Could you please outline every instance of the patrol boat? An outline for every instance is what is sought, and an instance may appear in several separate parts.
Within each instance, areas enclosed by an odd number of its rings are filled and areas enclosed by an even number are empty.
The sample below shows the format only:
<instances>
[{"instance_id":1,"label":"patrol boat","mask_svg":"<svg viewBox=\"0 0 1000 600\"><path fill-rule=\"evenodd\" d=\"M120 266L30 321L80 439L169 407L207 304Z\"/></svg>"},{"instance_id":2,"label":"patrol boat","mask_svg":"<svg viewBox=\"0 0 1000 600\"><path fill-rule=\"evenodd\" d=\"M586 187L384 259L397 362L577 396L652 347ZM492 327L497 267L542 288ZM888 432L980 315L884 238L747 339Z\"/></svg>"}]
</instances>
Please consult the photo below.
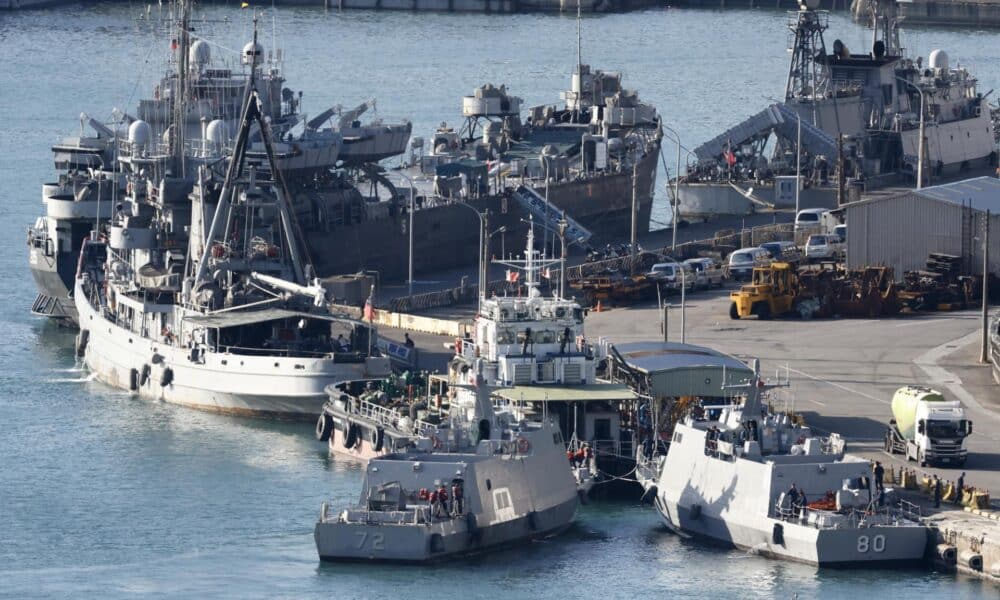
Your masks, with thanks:
<instances>
[{"instance_id":1,"label":"patrol boat","mask_svg":"<svg viewBox=\"0 0 1000 600\"><path fill-rule=\"evenodd\" d=\"M407 447L413 435L425 435L428 429L448 411L452 400L463 385L472 384L480 375L489 385L497 387L496 395L502 400L527 402L531 407L529 413L536 416L549 410L548 393L585 401L599 395L618 394L617 400L632 399L632 394L624 385L597 383L596 366L602 359L603 345L592 346L585 341L583 308L573 300L564 298L560 290L549 296L541 292L542 278L565 261L561 259L546 259L536 248L533 221L527 233L524 258L493 261L511 268L508 277L524 294L481 297L473 337L454 339L455 355L449 363L446 377L432 376L428 398L408 403L391 398L374 389L356 396L343 386L331 386L328 390L330 398L317 422L316 439L327 442L331 454L366 460ZM583 487L593 485L597 470L593 461L585 461L574 473ZM564 432L573 451L580 448L575 426ZM559 421L568 420L568 415L560 415ZM538 410L535 403L547 405Z\"/></svg>"},{"instance_id":2,"label":"patrol boat","mask_svg":"<svg viewBox=\"0 0 1000 600\"><path fill-rule=\"evenodd\" d=\"M845 443L836 433L824 439L814 436L808 427L793 425L788 415L762 410L761 392L768 387L760 378L758 361L753 361L754 377L744 386L745 396L732 404L702 407L705 414L716 418L705 420L689 416L677 425L655 481L654 505L669 529L745 549L761 555L822 566L879 565L886 563L915 563L923 559L929 531L919 520L919 511L903 502L894 502L889 492L881 505L864 482L872 475L870 462L844 454Z\"/></svg>"},{"instance_id":3,"label":"patrol boat","mask_svg":"<svg viewBox=\"0 0 1000 600\"><path fill-rule=\"evenodd\" d=\"M132 123L129 147L123 148L118 160L133 163L126 173L146 172L147 179L129 179L128 191L112 218L107 239L94 233L83 245L75 282L74 299L81 325L76 350L99 380L147 398L223 413L286 418L316 418L326 398L324 388L331 383L387 376L389 359L374 355L375 331L362 322L330 313L324 290L315 279L288 200L262 98L256 85L256 68L251 68L232 154L227 160L219 155L199 165L196 188L188 196L168 193L150 184L177 166L173 156L148 151L148 132L138 123ZM258 171L247 158L252 128L258 129L268 168ZM255 34L246 56L251 63L259 60ZM338 347L337 338L346 333L349 347Z\"/></svg>"},{"instance_id":4,"label":"patrol boat","mask_svg":"<svg viewBox=\"0 0 1000 600\"><path fill-rule=\"evenodd\" d=\"M410 447L368 461L358 503L335 511L324 502L314 535L320 560L428 562L458 555L469 555L557 534L572 524L579 501L576 482L564 455L564 442L558 427L547 420L531 420L512 402L495 409L488 387L480 374L472 385L463 385L452 402L446 419L436 425L421 425L422 434L414 437Z\"/></svg>"}]
</instances>

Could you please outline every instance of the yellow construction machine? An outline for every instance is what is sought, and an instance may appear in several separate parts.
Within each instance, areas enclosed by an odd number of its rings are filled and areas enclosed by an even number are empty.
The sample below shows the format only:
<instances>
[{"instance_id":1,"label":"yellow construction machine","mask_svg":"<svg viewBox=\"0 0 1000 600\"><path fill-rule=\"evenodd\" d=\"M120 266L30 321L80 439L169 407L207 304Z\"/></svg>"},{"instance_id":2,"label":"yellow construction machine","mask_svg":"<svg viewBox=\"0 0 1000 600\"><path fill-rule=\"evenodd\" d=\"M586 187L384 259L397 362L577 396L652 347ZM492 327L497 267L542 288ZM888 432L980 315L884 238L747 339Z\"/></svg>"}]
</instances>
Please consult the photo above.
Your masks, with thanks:
<instances>
[{"instance_id":1,"label":"yellow construction machine","mask_svg":"<svg viewBox=\"0 0 1000 600\"><path fill-rule=\"evenodd\" d=\"M768 265L753 268L751 281L730 294L731 303L730 310L730 318L735 319L756 315L760 319L768 319L799 310L797 301L800 293L798 276L794 265L784 262L775 262Z\"/></svg>"}]
</instances>

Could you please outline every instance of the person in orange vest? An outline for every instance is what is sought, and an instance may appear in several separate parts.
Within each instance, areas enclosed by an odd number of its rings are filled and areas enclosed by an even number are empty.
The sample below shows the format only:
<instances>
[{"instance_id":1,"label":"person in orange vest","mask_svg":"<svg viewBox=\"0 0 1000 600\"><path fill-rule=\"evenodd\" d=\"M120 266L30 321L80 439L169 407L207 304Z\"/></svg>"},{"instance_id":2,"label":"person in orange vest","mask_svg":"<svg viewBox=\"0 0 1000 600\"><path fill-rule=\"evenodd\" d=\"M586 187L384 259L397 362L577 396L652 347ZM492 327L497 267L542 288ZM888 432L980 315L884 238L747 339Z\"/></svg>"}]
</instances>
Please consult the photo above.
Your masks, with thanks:
<instances>
[{"instance_id":1,"label":"person in orange vest","mask_svg":"<svg viewBox=\"0 0 1000 600\"><path fill-rule=\"evenodd\" d=\"M567 449L566 454L567 458L570 463L570 464L575 466L574 453L571 449Z\"/></svg>"},{"instance_id":2,"label":"person in orange vest","mask_svg":"<svg viewBox=\"0 0 1000 600\"><path fill-rule=\"evenodd\" d=\"M437 491L439 502L439 508L440 516L447 516L449 513L449 506L448 499L449 501L447 490L445 486L441 484Z\"/></svg>"},{"instance_id":3,"label":"person in orange vest","mask_svg":"<svg viewBox=\"0 0 1000 600\"><path fill-rule=\"evenodd\" d=\"M429 495L429 504L432 518L438 516L440 504L439 501L439 496L437 490L432 490Z\"/></svg>"},{"instance_id":4,"label":"person in orange vest","mask_svg":"<svg viewBox=\"0 0 1000 600\"><path fill-rule=\"evenodd\" d=\"M463 502L463 494L462 483L459 481L454 481L452 487L452 493L453 513L456 515L461 515L464 509Z\"/></svg>"},{"instance_id":5,"label":"person in orange vest","mask_svg":"<svg viewBox=\"0 0 1000 600\"><path fill-rule=\"evenodd\" d=\"M575 460L576 466L582 466L586 459L586 452L582 446L578 448L575 454Z\"/></svg>"}]
</instances>

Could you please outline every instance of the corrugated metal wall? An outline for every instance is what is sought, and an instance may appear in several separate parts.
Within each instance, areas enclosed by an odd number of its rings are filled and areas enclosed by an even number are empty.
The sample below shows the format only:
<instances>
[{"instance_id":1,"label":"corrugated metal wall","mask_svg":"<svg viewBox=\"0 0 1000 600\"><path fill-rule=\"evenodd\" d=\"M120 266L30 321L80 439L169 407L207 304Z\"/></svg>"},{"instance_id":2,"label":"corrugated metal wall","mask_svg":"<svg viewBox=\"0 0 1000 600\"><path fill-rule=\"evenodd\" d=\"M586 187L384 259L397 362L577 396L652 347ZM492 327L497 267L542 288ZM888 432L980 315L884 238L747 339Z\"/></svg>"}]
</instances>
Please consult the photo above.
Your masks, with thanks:
<instances>
[{"instance_id":1,"label":"corrugated metal wall","mask_svg":"<svg viewBox=\"0 0 1000 600\"><path fill-rule=\"evenodd\" d=\"M846 221L848 226L847 261L848 268L860 268L865 266L886 265L893 267L896 278L901 280L903 272L924 268L928 255L932 252L962 255L962 219L963 209L960 205L934 200L912 193L899 196L848 206L846 210ZM1000 214L992 214L991 219L990 259L992 272L1000 274ZM982 272L982 235L985 213L976 213L972 235L980 238L972 242L974 272Z\"/></svg>"}]
</instances>

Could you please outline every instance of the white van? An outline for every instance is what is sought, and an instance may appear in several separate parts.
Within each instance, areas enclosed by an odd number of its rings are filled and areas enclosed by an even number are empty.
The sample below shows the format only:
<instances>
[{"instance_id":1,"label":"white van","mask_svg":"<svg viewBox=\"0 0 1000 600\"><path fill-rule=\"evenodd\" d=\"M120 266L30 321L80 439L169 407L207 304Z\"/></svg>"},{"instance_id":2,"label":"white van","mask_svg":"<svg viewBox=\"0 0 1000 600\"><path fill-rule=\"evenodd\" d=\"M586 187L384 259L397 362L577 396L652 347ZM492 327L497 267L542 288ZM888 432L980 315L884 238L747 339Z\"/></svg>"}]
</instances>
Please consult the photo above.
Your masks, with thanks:
<instances>
[{"instance_id":1,"label":"white van","mask_svg":"<svg viewBox=\"0 0 1000 600\"><path fill-rule=\"evenodd\" d=\"M820 209L807 209L801 210L797 213L794 227L796 231L804 230L819 229L822 223L821 221L824 214L830 212L826 209Z\"/></svg>"}]
</instances>

